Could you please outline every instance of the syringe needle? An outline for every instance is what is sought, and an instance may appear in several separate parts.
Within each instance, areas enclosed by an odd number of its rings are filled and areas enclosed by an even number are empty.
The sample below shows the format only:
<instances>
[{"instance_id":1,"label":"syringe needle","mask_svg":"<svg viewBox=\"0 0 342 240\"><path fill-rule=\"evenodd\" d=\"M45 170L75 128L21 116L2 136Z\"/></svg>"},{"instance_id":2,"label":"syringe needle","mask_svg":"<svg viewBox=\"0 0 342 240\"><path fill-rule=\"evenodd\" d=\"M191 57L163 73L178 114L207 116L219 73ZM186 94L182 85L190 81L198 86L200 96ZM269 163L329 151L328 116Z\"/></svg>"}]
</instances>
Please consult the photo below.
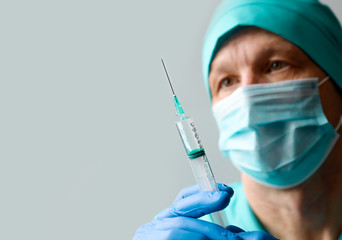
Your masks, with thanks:
<instances>
[{"instance_id":1,"label":"syringe needle","mask_svg":"<svg viewBox=\"0 0 342 240\"><path fill-rule=\"evenodd\" d=\"M174 103L176 108L176 115L182 117L183 119L184 115L184 111L181 106L179 101L178 100L177 96L176 96L173 88L167 71L163 60L162 58L161 61L163 66L168 80L173 94Z\"/></svg>"},{"instance_id":2,"label":"syringe needle","mask_svg":"<svg viewBox=\"0 0 342 240\"><path fill-rule=\"evenodd\" d=\"M168 80L173 94L174 97L175 95L175 93L170 80L167 70L164 63L163 59L161 57L161 61L163 66Z\"/></svg>"}]
</instances>

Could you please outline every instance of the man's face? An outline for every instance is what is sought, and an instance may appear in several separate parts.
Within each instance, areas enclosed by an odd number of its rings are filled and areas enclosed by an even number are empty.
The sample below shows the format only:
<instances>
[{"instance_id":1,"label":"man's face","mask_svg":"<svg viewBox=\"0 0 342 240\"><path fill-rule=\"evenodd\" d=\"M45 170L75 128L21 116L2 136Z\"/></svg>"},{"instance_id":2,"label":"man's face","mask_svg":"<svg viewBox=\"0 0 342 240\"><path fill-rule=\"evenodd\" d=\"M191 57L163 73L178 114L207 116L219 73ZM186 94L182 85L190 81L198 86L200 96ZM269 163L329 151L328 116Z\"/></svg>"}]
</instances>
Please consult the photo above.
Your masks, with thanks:
<instances>
[{"instance_id":1,"label":"man's face","mask_svg":"<svg viewBox=\"0 0 342 240\"><path fill-rule=\"evenodd\" d=\"M209 84L211 92L213 105L228 96L239 87L252 84L276 82L280 81L305 78L318 77L320 81L328 75L317 65L301 50L293 44L281 37L268 31L253 27L250 27L243 30L233 36L219 51L211 64L209 79ZM333 126L337 125L341 113L342 99L336 87L331 80L319 87L324 111L328 119Z\"/></svg>"}]
</instances>

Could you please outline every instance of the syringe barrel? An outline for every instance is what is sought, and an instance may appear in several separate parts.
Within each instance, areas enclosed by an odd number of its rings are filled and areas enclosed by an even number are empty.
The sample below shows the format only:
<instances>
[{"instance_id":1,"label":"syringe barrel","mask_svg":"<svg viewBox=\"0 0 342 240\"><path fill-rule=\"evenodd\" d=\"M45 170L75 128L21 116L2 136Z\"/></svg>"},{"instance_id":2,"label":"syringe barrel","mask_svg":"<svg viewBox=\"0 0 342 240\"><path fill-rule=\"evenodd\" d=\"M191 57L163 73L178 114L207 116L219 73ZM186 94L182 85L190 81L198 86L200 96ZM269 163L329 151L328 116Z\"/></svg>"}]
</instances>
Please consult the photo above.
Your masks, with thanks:
<instances>
[{"instance_id":1,"label":"syringe barrel","mask_svg":"<svg viewBox=\"0 0 342 240\"><path fill-rule=\"evenodd\" d=\"M213 175L210 165L206 156L193 120L190 118L186 118L176 122L177 127L187 154L189 158L191 166L197 182L199 186L201 191L219 191Z\"/></svg>"},{"instance_id":2,"label":"syringe barrel","mask_svg":"<svg viewBox=\"0 0 342 240\"><path fill-rule=\"evenodd\" d=\"M213 174L208 160L198 135L198 133L193 120L190 118L185 118L176 122L176 125L180 135L187 154L189 158L189 161L195 177L197 183L201 191L219 191L218 187ZM221 211L210 214L213 222L223 227L225 227L229 224L226 216L223 210Z\"/></svg>"},{"instance_id":3,"label":"syringe barrel","mask_svg":"<svg viewBox=\"0 0 342 240\"><path fill-rule=\"evenodd\" d=\"M201 156L195 159L190 159L190 164L196 179L196 181L201 191L219 191L211 169L208 161L206 155Z\"/></svg>"},{"instance_id":4,"label":"syringe barrel","mask_svg":"<svg viewBox=\"0 0 342 240\"><path fill-rule=\"evenodd\" d=\"M200 148L203 148L196 129L193 119L189 117L186 117L181 120L176 122L176 124L178 131L180 135L187 154L188 154L193 150Z\"/></svg>"}]
</instances>

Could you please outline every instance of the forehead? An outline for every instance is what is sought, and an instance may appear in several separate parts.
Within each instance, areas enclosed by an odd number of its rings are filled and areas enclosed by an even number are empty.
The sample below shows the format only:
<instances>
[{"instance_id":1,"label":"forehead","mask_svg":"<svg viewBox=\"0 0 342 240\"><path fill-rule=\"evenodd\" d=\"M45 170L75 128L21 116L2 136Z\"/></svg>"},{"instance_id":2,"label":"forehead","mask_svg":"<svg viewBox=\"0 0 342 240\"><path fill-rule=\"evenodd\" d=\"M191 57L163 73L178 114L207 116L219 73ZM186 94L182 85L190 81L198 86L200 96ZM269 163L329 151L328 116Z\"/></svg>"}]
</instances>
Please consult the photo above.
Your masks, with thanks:
<instances>
[{"instance_id":1,"label":"forehead","mask_svg":"<svg viewBox=\"0 0 342 240\"><path fill-rule=\"evenodd\" d=\"M271 54L277 52L284 52L298 54L305 54L299 48L287 40L282 37L278 35L263 29L255 27L246 27L235 34L227 41L223 45L217 53L214 58L210 66L210 72L221 64L222 61L230 62L237 57L248 53L248 57L257 57L261 54ZM234 59L232 57L234 54Z\"/></svg>"}]
</instances>

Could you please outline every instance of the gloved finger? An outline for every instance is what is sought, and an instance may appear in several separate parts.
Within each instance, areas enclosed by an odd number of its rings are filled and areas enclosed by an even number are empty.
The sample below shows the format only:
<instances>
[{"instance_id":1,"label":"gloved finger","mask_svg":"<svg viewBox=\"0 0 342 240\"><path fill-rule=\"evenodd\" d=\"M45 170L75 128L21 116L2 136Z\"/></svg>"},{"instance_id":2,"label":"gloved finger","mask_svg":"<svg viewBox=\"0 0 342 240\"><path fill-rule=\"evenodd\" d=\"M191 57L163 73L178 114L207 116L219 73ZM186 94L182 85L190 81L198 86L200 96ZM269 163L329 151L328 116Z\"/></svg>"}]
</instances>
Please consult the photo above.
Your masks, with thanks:
<instances>
[{"instance_id":1,"label":"gloved finger","mask_svg":"<svg viewBox=\"0 0 342 240\"><path fill-rule=\"evenodd\" d=\"M229 187L230 191L205 192L200 192L182 199L180 199L173 204L158 215L156 219L164 218L180 216L184 216L196 218L203 216L207 214L221 210L226 207L229 203L230 199L233 194L233 190Z\"/></svg>"},{"instance_id":2,"label":"gloved finger","mask_svg":"<svg viewBox=\"0 0 342 240\"><path fill-rule=\"evenodd\" d=\"M192 232L200 234L210 239L221 240L241 240L236 233L233 233L220 226L216 224L197 219L190 218L184 217L177 217L173 218L167 218L156 221L155 229L162 231L177 229L180 229L188 232Z\"/></svg>"},{"instance_id":3,"label":"gloved finger","mask_svg":"<svg viewBox=\"0 0 342 240\"><path fill-rule=\"evenodd\" d=\"M177 196L174 201L175 202L179 200L180 199L185 198L189 196L200 192L199 186L197 185L193 185L182 189ZM224 184L218 183L217 184L217 185L220 191L226 191L231 189L230 187Z\"/></svg>"},{"instance_id":4,"label":"gloved finger","mask_svg":"<svg viewBox=\"0 0 342 240\"><path fill-rule=\"evenodd\" d=\"M276 240L278 239L274 237L265 232L261 231L252 231L248 232L244 232L236 234L241 238L239 239L248 240Z\"/></svg>"},{"instance_id":5,"label":"gloved finger","mask_svg":"<svg viewBox=\"0 0 342 240\"><path fill-rule=\"evenodd\" d=\"M190 240L188 239L195 240L210 240L210 239L203 235L199 233L193 232L189 232L184 230L178 229L174 229L172 230L168 230L164 231L162 237L160 238L156 238L156 240L165 239L172 240ZM150 238L147 239L150 240ZM164 235L164 238L163 237Z\"/></svg>"},{"instance_id":6,"label":"gloved finger","mask_svg":"<svg viewBox=\"0 0 342 240\"><path fill-rule=\"evenodd\" d=\"M195 232L189 232L184 230L178 229L174 229L170 230L162 230L142 231L137 231L133 238L133 240L186 240L190 239L193 240L210 240L210 239L203 235Z\"/></svg>"},{"instance_id":7,"label":"gloved finger","mask_svg":"<svg viewBox=\"0 0 342 240\"><path fill-rule=\"evenodd\" d=\"M167 229L165 230L156 228L156 225L158 225L158 221L153 221L141 226L136 232L133 238L133 240L166 240L170 239L175 240L184 240L188 239L201 240L210 240L205 236L199 233L195 232L191 232L177 228Z\"/></svg>"},{"instance_id":8,"label":"gloved finger","mask_svg":"<svg viewBox=\"0 0 342 240\"><path fill-rule=\"evenodd\" d=\"M199 186L197 184L195 185L189 186L184 188L179 192L174 201L175 202L179 200L180 199L185 198L189 196L197 193L200 192Z\"/></svg>"},{"instance_id":9,"label":"gloved finger","mask_svg":"<svg viewBox=\"0 0 342 240\"><path fill-rule=\"evenodd\" d=\"M246 232L244 230L238 227L233 225L230 225L226 227L227 230L231 232L235 233Z\"/></svg>"}]
</instances>

